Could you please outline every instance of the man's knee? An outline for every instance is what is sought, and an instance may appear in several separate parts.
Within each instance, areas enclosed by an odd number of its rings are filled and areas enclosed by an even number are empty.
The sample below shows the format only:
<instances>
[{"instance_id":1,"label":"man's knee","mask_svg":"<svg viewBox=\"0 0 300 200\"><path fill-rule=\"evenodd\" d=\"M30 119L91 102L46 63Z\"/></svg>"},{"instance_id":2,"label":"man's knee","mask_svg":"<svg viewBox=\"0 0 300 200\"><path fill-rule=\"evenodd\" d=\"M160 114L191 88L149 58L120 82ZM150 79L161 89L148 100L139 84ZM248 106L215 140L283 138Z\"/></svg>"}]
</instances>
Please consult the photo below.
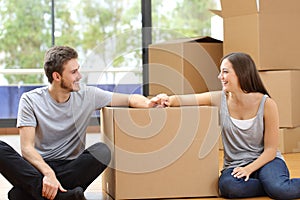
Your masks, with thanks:
<instances>
[{"instance_id":1,"label":"man's knee","mask_svg":"<svg viewBox=\"0 0 300 200\"><path fill-rule=\"evenodd\" d=\"M12 147L3 141L0 140L0 148L1 152L13 151L12 150L14 149Z\"/></svg>"},{"instance_id":2,"label":"man's knee","mask_svg":"<svg viewBox=\"0 0 300 200\"><path fill-rule=\"evenodd\" d=\"M6 143L2 141L0 141L0 150L1 154L0 159L0 166L4 166L4 163L10 161L13 155L14 156L18 156L18 154L11 146Z\"/></svg>"},{"instance_id":3,"label":"man's knee","mask_svg":"<svg viewBox=\"0 0 300 200\"><path fill-rule=\"evenodd\" d=\"M92 156L98 161L107 166L110 162L111 158L111 151L107 145L103 143L96 143L87 149Z\"/></svg>"},{"instance_id":4,"label":"man's knee","mask_svg":"<svg viewBox=\"0 0 300 200\"><path fill-rule=\"evenodd\" d=\"M20 189L16 187L13 187L8 193L8 199L11 200L32 200L33 198L26 193L24 192Z\"/></svg>"}]
</instances>

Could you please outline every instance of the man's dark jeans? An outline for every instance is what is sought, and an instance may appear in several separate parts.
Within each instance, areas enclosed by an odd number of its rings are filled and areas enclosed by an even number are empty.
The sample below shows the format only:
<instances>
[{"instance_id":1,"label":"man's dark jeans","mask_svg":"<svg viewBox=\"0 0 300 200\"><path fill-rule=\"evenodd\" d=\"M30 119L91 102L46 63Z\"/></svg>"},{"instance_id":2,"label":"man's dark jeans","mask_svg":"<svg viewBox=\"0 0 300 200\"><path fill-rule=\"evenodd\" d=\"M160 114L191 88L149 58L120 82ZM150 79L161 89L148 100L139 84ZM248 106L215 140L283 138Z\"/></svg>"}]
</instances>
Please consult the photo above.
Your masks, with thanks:
<instances>
[{"instance_id":1,"label":"man's dark jeans","mask_svg":"<svg viewBox=\"0 0 300 200\"><path fill-rule=\"evenodd\" d=\"M109 163L111 159L111 150L103 143L97 143L86 149L78 158L72 160L50 161L46 161L52 168L55 171L57 178L65 189L72 189L79 186L86 190L87 187L102 173ZM0 140L0 173L14 186L11 192L20 193L22 200L44 200L41 194L42 192L42 183L43 175L34 167L20 155L10 146L6 143Z\"/></svg>"}]
</instances>

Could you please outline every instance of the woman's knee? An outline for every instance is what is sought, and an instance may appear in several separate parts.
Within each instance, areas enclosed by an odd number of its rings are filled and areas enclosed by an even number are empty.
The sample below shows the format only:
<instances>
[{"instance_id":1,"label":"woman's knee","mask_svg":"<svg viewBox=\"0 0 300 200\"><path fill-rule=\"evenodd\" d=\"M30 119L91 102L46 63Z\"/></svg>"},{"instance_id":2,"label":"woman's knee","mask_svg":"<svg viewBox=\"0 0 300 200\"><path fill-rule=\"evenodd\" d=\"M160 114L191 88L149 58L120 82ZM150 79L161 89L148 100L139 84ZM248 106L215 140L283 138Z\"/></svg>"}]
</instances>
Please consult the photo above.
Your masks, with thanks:
<instances>
[{"instance_id":1,"label":"woman's knee","mask_svg":"<svg viewBox=\"0 0 300 200\"><path fill-rule=\"evenodd\" d=\"M284 161L279 158L275 158L275 159L267 164L263 167L261 168L260 173L260 179L265 191L271 198L278 199L292 199L288 197L292 195L293 195L296 191L294 190L299 191L300 186L294 187L295 186L292 182L289 177L289 173L286 165ZM296 192L297 193L299 194L299 192Z\"/></svg>"},{"instance_id":2,"label":"woman's knee","mask_svg":"<svg viewBox=\"0 0 300 200\"><path fill-rule=\"evenodd\" d=\"M269 197L273 199L294 199L299 198L299 190L295 191L293 191L293 189L287 186L289 184L285 183L273 182L273 183L266 185L264 185L264 189ZM295 195L296 194L298 195Z\"/></svg>"},{"instance_id":3,"label":"woman's knee","mask_svg":"<svg viewBox=\"0 0 300 200\"><path fill-rule=\"evenodd\" d=\"M219 179L219 190L222 196L229 198L235 198L236 195L240 193L240 189L239 184L240 186L240 181L244 181L239 179L234 178L231 174L225 173L226 174L222 174Z\"/></svg>"},{"instance_id":4,"label":"woman's knee","mask_svg":"<svg viewBox=\"0 0 300 200\"><path fill-rule=\"evenodd\" d=\"M261 183L256 179L252 179L247 181L246 182L244 178L235 178L235 177L231 175L232 170L228 169L227 171L220 176L219 183L219 189L221 196L228 198L243 198L266 195L265 194L263 190Z\"/></svg>"}]
</instances>

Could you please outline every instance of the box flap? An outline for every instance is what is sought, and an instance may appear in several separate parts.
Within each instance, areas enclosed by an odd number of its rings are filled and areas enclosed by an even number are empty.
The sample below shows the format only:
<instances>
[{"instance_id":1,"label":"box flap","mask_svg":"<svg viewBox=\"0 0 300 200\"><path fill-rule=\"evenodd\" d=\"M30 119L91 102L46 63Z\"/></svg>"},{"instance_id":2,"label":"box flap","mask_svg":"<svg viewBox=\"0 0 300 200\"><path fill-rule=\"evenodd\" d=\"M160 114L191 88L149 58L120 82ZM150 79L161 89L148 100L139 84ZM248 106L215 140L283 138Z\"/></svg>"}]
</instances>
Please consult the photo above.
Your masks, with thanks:
<instances>
[{"instance_id":1,"label":"box flap","mask_svg":"<svg viewBox=\"0 0 300 200\"><path fill-rule=\"evenodd\" d=\"M277 14L282 13L286 13L291 14L291 13L299 15L300 3L300 1L298 0L284 0L286 1L278 0L258 0L259 2L259 6L260 12L265 13L269 13L273 14L275 13Z\"/></svg>"},{"instance_id":2,"label":"box flap","mask_svg":"<svg viewBox=\"0 0 300 200\"><path fill-rule=\"evenodd\" d=\"M243 15L251 14L256 13L258 12L258 8L257 5L256 0L221 0L222 15L223 19L225 17L229 17Z\"/></svg>"},{"instance_id":3,"label":"box flap","mask_svg":"<svg viewBox=\"0 0 300 200\"><path fill-rule=\"evenodd\" d=\"M149 47L153 47L157 45L159 46L165 44L173 44L186 43L190 42L207 43L222 43L222 41L220 40L218 40L209 36L201 36L197 37L183 38L180 38L159 43L149 45L151 46Z\"/></svg>"},{"instance_id":4,"label":"box flap","mask_svg":"<svg viewBox=\"0 0 300 200\"><path fill-rule=\"evenodd\" d=\"M219 10L210 9L211 12L220 17L224 17L222 16L222 12L223 11Z\"/></svg>"},{"instance_id":5,"label":"box flap","mask_svg":"<svg viewBox=\"0 0 300 200\"><path fill-rule=\"evenodd\" d=\"M222 10L209 10L213 13L223 18L226 17L230 17L242 15L246 15L260 12L261 13L272 13L270 14L279 13L289 13L299 14L300 2L299 0L289 0L285 1L279 0L220 0L221 2L221 6Z\"/></svg>"},{"instance_id":6,"label":"box flap","mask_svg":"<svg viewBox=\"0 0 300 200\"><path fill-rule=\"evenodd\" d=\"M205 43L222 43L222 41L220 40L218 40L214 38L207 36L203 36L205 37L195 38L191 38L192 40L188 42L192 42Z\"/></svg>"}]
</instances>

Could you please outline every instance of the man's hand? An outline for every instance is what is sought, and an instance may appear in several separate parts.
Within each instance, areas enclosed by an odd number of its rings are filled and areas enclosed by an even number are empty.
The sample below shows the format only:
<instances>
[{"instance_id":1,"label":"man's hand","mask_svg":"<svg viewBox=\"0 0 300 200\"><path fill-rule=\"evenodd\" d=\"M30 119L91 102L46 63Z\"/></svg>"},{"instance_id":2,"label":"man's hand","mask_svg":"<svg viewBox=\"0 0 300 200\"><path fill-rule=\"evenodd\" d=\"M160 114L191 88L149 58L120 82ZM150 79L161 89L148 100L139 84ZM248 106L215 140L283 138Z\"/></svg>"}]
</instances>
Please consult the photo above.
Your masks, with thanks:
<instances>
[{"instance_id":1,"label":"man's hand","mask_svg":"<svg viewBox=\"0 0 300 200\"><path fill-rule=\"evenodd\" d=\"M66 190L62 187L60 183L57 179L55 175L56 174L50 174L45 176L44 176L43 180L42 195L44 197L48 199L53 200L57 194L58 190L58 189L63 192L64 192L68 191Z\"/></svg>"},{"instance_id":2,"label":"man's hand","mask_svg":"<svg viewBox=\"0 0 300 200\"><path fill-rule=\"evenodd\" d=\"M159 94L154 97L150 99L150 103L154 106L151 107L168 107L169 105L169 99L168 95L167 95L163 93L161 94Z\"/></svg>"}]
</instances>

